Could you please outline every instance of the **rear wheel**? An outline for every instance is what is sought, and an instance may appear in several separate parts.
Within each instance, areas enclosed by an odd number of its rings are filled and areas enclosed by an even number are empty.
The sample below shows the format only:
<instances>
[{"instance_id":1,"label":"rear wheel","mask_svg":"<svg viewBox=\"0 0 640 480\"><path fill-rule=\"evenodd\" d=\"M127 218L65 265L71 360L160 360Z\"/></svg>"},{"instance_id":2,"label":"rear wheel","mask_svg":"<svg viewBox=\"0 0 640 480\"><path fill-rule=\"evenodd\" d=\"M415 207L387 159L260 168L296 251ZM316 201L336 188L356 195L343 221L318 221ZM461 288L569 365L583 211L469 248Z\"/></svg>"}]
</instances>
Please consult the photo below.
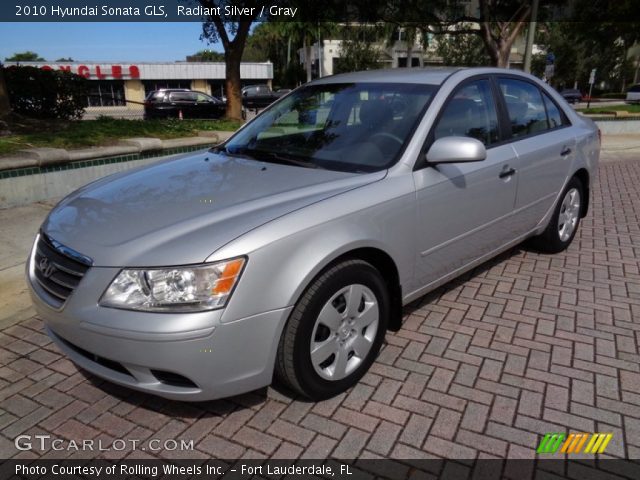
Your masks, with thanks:
<instances>
[{"instance_id":1,"label":"rear wheel","mask_svg":"<svg viewBox=\"0 0 640 480\"><path fill-rule=\"evenodd\" d=\"M276 377L292 389L313 400L322 400L336 395L356 384L369 368L378 354L386 331L389 314L389 298L385 282L375 268L363 260L348 260L332 267L316 278L296 305L286 325L279 344Z\"/></svg>"},{"instance_id":2,"label":"rear wheel","mask_svg":"<svg viewBox=\"0 0 640 480\"><path fill-rule=\"evenodd\" d=\"M532 246L537 249L546 253L557 253L566 249L571 243L578 229L584 200L583 195L584 190L581 182L578 178L573 177L566 186L560 198L561 198L545 231L531 240Z\"/></svg>"}]
</instances>

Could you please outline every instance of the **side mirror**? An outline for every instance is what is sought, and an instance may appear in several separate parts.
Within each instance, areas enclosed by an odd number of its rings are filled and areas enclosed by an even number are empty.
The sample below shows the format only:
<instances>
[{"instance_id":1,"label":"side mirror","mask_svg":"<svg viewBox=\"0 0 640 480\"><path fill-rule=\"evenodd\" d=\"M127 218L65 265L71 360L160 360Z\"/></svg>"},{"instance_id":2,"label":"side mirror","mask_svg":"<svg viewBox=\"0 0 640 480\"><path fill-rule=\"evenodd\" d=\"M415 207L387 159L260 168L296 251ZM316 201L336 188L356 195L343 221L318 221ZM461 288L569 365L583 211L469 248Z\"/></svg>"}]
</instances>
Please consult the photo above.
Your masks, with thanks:
<instances>
[{"instance_id":1,"label":"side mirror","mask_svg":"<svg viewBox=\"0 0 640 480\"><path fill-rule=\"evenodd\" d=\"M243 91L243 96L246 97L248 96L248 92L246 90L244 93Z\"/></svg>"},{"instance_id":2,"label":"side mirror","mask_svg":"<svg viewBox=\"0 0 640 480\"><path fill-rule=\"evenodd\" d=\"M476 162L484 160L487 156L486 149L483 143L476 139L467 137L450 136L437 139L431 146L426 155L427 162L431 164L446 163Z\"/></svg>"}]
</instances>

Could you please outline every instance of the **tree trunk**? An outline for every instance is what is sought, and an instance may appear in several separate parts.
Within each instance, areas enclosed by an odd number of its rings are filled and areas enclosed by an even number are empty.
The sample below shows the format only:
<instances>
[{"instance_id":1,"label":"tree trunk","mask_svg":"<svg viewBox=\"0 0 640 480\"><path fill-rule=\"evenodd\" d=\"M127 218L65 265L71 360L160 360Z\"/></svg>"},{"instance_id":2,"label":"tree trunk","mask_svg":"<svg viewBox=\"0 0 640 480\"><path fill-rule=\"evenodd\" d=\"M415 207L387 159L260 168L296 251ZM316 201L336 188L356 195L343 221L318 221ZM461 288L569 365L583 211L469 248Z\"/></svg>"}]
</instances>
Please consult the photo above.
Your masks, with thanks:
<instances>
[{"instance_id":1,"label":"tree trunk","mask_svg":"<svg viewBox=\"0 0 640 480\"><path fill-rule=\"evenodd\" d=\"M0 118L6 117L10 112L10 106L7 88L4 78L4 67L0 64Z\"/></svg>"},{"instance_id":2,"label":"tree trunk","mask_svg":"<svg viewBox=\"0 0 640 480\"><path fill-rule=\"evenodd\" d=\"M238 120L242 120L242 103L241 82L240 69L242 53L242 49L230 46L225 52L226 78L225 82L227 98L226 117L230 119Z\"/></svg>"},{"instance_id":3,"label":"tree trunk","mask_svg":"<svg viewBox=\"0 0 640 480\"><path fill-rule=\"evenodd\" d=\"M511 45L503 45L497 50L497 67L504 68L508 68L509 66L510 53Z\"/></svg>"}]
</instances>

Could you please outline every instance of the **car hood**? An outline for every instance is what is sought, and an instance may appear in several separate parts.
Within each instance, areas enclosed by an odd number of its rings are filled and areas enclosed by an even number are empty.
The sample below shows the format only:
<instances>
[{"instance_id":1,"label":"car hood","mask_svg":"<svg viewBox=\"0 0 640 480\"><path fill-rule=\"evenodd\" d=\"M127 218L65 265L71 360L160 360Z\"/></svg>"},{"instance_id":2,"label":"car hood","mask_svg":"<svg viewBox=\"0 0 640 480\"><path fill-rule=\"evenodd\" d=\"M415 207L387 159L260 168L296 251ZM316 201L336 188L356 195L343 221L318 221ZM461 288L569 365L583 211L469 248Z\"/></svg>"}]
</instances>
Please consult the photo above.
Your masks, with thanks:
<instances>
[{"instance_id":1,"label":"car hood","mask_svg":"<svg viewBox=\"0 0 640 480\"><path fill-rule=\"evenodd\" d=\"M324 199L383 178L386 172L357 174L268 163L207 152L163 162L105 178L88 185L65 198L51 211L41 228L51 238L93 259L94 266L152 266L193 264L202 262L213 252L239 236L276 218Z\"/></svg>"}]
</instances>

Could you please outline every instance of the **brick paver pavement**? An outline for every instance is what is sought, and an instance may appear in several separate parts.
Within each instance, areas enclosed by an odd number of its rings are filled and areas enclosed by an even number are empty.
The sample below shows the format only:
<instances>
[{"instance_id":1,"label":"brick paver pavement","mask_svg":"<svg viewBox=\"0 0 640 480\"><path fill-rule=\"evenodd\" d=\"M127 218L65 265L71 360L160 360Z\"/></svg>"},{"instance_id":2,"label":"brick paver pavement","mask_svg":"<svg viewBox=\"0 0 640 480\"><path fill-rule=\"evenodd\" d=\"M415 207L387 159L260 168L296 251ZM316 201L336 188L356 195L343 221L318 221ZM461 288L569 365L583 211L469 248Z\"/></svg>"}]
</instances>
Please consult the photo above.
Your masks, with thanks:
<instances>
[{"instance_id":1,"label":"brick paver pavement","mask_svg":"<svg viewBox=\"0 0 640 480\"><path fill-rule=\"evenodd\" d=\"M33 318L0 332L0 457L145 457L149 455L172 457L236 457L390 458L531 458L542 433L559 431L610 432L615 434L604 456L640 458L640 202L640 161L622 160L602 163L599 182L592 188L592 207L569 251L551 257L516 248L406 308L405 325L398 333L390 334L377 362L358 386L335 399L315 404L294 399L272 388L232 398L200 404L177 403L120 388L83 373L59 353L43 333L41 320ZM93 439L107 445L114 439L181 439L194 441L195 450L189 452L136 450L86 452L39 450L17 452L13 440L20 435L46 434L69 440Z\"/></svg>"}]
</instances>

